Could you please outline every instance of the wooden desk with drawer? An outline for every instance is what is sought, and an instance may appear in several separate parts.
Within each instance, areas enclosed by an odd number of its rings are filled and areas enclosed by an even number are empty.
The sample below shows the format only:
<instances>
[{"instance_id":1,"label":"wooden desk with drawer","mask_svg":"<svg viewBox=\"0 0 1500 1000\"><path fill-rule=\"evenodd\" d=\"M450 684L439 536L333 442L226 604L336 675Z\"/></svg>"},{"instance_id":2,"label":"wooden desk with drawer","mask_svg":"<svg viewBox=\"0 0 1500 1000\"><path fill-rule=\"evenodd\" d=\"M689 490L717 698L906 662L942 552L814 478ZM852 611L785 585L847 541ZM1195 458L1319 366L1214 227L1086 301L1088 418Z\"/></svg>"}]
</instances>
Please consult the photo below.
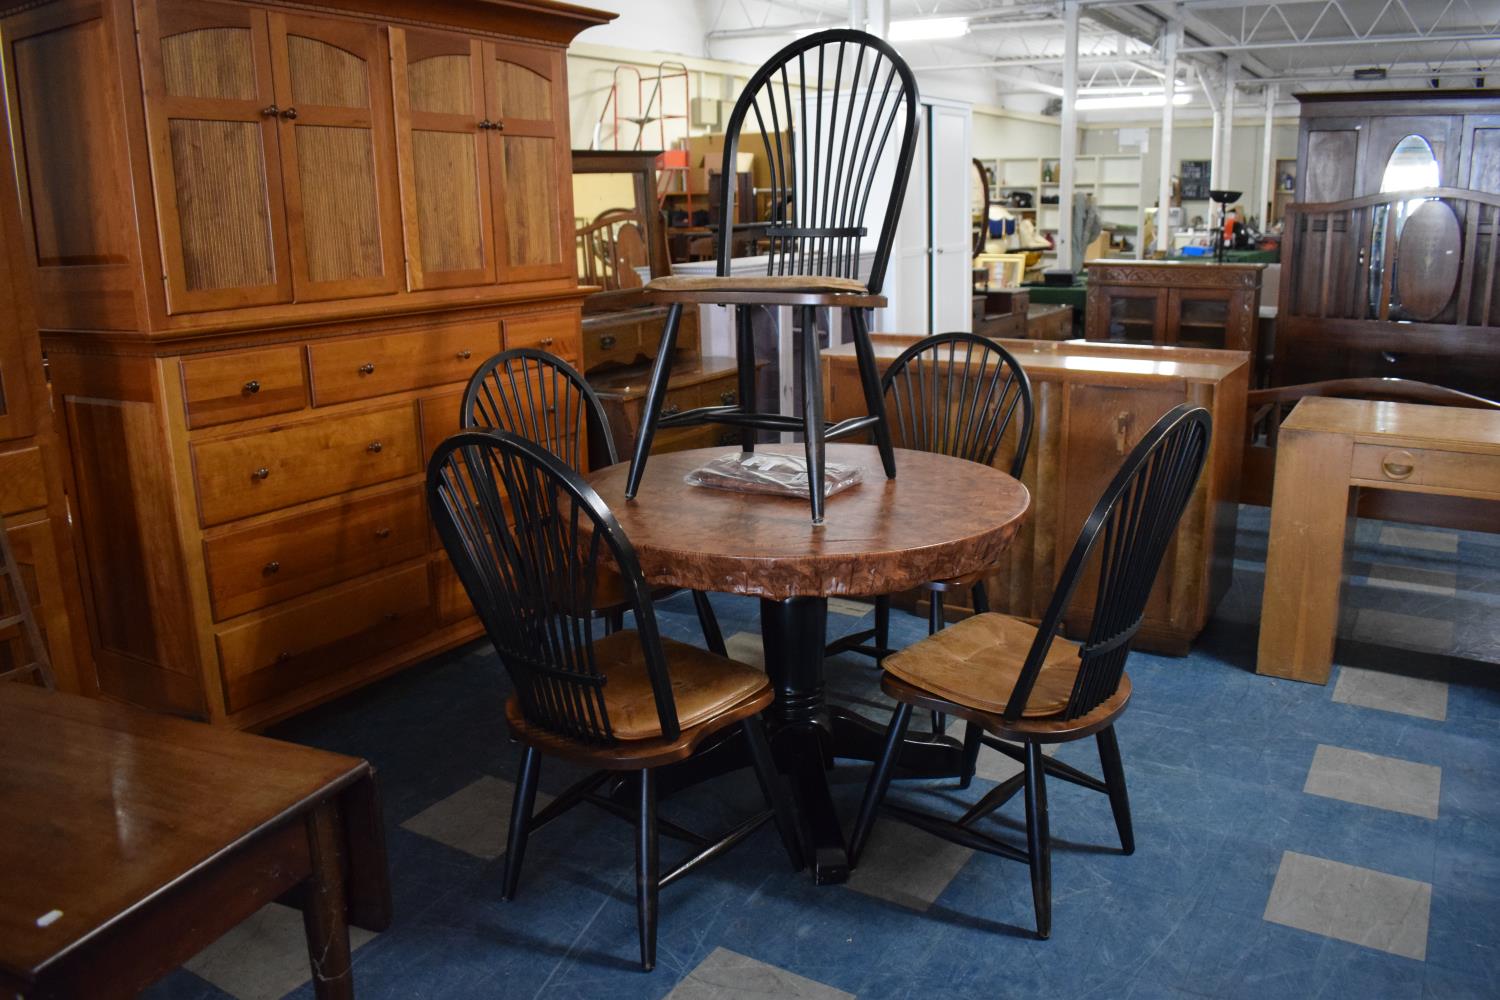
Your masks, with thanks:
<instances>
[{"instance_id":1,"label":"wooden desk with drawer","mask_svg":"<svg viewBox=\"0 0 1500 1000\"><path fill-rule=\"evenodd\" d=\"M1257 668L1259 673L1325 684L1330 674L1338 618L1346 526L1350 516L1352 491L1367 488L1500 500L1500 412L1390 402L1311 397L1300 402L1280 427Z\"/></svg>"}]
</instances>

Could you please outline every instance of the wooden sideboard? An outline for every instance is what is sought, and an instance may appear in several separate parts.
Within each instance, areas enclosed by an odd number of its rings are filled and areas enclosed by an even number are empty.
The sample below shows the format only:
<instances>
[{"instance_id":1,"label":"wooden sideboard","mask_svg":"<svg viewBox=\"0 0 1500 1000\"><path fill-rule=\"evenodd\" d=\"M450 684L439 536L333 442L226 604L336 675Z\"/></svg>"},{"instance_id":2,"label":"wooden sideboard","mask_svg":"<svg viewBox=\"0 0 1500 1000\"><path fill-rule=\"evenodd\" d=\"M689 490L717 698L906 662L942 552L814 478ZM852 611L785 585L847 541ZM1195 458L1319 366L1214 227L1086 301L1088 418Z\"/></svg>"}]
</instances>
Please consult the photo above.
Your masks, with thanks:
<instances>
[{"instance_id":1,"label":"wooden sideboard","mask_svg":"<svg viewBox=\"0 0 1500 1000\"><path fill-rule=\"evenodd\" d=\"M1213 440L1207 466L1166 557L1148 606L1139 644L1145 649L1184 655L1230 584L1250 358L1245 352L1064 341L998 340L1019 362L1032 381L1036 411L1035 432L1021 480L1032 495L1032 513L987 584L992 608L1034 620L1040 619L1083 522L1126 455L1161 414L1179 403L1190 402L1209 408L1214 420ZM837 420L866 412L851 344L824 351L828 417ZM909 335L876 335L876 362L883 368L917 337ZM1080 598L1066 621L1069 636L1083 635L1089 618ZM967 615L966 593L950 593L949 611ZM997 467L1008 469L1013 453L1009 442L994 459Z\"/></svg>"},{"instance_id":2,"label":"wooden sideboard","mask_svg":"<svg viewBox=\"0 0 1500 1000\"><path fill-rule=\"evenodd\" d=\"M481 631L428 523L422 489L426 455L458 425L460 387L480 361L503 346L540 346L580 364L580 300L573 247L565 45L578 32L611 16L544 0L497 5L486 0L328 0L317 7L163 0L63 0L21 7L2 17L9 127L23 168L22 210L39 289L39 317L71 446L85 604L100 689L122 700L238 726L259 726L472 638Z\"/></svg>"},{"instance_id":3,"label":"wooden sideboard","mask_svg":"<svg viewBox=\"0 0 1500 1000\"><path fill-rule=\"evenodd\" d=\"M1085 335L1091 341L1142 343L1255 352L1257 343L1261 281L1264 265L1199 263L1180 261L1129 261L1104 259L1087 262L1088 280Z\"/></svg>"}]
</instances>

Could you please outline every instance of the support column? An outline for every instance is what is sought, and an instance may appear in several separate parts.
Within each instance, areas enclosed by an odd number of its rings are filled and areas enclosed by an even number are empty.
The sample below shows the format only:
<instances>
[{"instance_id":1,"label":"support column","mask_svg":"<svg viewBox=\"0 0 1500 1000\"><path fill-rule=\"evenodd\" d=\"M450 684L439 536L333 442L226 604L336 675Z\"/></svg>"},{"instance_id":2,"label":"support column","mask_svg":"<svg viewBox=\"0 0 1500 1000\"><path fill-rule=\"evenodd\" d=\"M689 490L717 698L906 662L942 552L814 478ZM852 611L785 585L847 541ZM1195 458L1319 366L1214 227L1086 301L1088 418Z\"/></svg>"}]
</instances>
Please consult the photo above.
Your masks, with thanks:
<instances>
[{"instance_id":1,"label":"support column","mask_svg":"<svg viewBox=\"0 0 1500 1000\"><path fill-rule=\"evenodd\" d=\"M1212 123L1210 153L1210 188L1221 188L1221 167L1222 95L1216 92L1205 72L1200 71L1199 76L1200 86L1212 112Z\"/></svg>"},{"instance_id":2,"label":"support column","mask_svg":"<svg viewBox=\"0 0 1500 1000\"><path fill-rule=\"evenodd\" d=\"M1274 145L1273 141L1274 109L1278 94L1278 84L1272 83L1265 86L1264 97L1265 104L1263 134L1263 146L1259 192L1259 214L1262 231L1268 229L1271 223L1270 216L1270 203L1274 186Z\"/></svg>"},{"instance_id":3,"label":"support column","mask_svg":"<svg viewBox=\"0 0 1500 1000\"><path fill-rule=\"evenodd\" d=\"M866 25L868 20L866 4L866 0L850 0L849 7L849 28L856 30L866 30Z\"/></svg>"},{"instance_id":4,"label":"support column","mask_svg":"<svg viewBox=\"0 0 1500 1000\"><path fill-rule=\"evenodd\" d=\"M1181 24L1174 4L1170 18L1163 28L1163 55L1165 66L1164 91L1166 98L1163 106L1161 136L1159 147L1159 183L1156 220L1157 250L1165 255L1170 254L1171 242L1170 208L1173 159L1174 106L1178 43L1181 33ZM1149 256L1147 248L1143 248L1142 256Z\"/></svg>"},{"instance_id":5,"label":"support column","mask_svg":"<svg viewBox=\"0 0 1500 1000\"><path fill-rule=\"evenodd\" d=\"M1238 63L1232 60L1225 65L1224 82L1224 92L1222 112L1222 153L1220 159L1222 175L1213 185L1220 190L1229 189L1233 183L1231 175L1233 170L1232 147L1236 99Z\"/></svg>"},{"instance_id":6,"label":"support column","mask_svg":"<svg viewBox=\"0 0 1500 1000\"><path fill-rule=\"evenodd\" d=\"M890 0L869 0L867 9L868 17L868 23L867 30L872 34L884 39L888 35L890 20Z\"/></svg>"},{"instance_id":7,"label":"support column","mask_svg":"<svg viewBox=\"0 0 1500 1000\"><path fill-rule=\"evenodd\" d=\"M1077 0L1064 0L1063 15L1065 46L1064 53L1060 148L1059 227L1056 239L1058 266L1076 271L1078 258L1084 248L1074 246L1072 237L1074 185L1075 181L1077 150L1076 100L1078 83L1079 25L1080 6Z\"/></svg>"}]
</instances>

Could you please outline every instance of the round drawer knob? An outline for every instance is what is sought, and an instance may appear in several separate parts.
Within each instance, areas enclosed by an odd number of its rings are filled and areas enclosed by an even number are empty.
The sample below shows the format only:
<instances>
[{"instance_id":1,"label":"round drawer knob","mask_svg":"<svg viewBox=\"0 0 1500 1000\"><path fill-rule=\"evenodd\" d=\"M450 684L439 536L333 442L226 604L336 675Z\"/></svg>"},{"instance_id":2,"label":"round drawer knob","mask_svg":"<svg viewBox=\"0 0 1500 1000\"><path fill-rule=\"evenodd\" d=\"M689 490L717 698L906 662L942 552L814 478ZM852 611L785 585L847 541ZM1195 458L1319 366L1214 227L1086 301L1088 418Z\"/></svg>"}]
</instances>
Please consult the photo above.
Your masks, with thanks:
<instances>
[{"instance_id":1,"label":"round drawer knob","mask_svg":"<svg viewBox=\"0 0 1500 1000\"><path fill-rule=\"evenodd\" d=\"M614 347L617 342L616 336L612 335L602 335L599 342L601 350L608 350Z\"/></svg>"},{"instance_id":2,"label":"round drawer knob","mask_svg":"<svg viewBox=\"0 0 1500 1000\"><path fill-rule=\"evenodd\" d=\"M375 369L375 365L372 363L364 363L358 370L361 375L370 375L374 373Z\"/></svg>"},{"instance_id":3,"label":"round drawer knob","mask_svg":"<svg viewBox=\"0 0 1500 1000\"><path fill-rule=\"evenodd\" d=\"M460 350L457 354L457 358L460 360L469 360L472 355L470 350Z\"/></svg>"},{"instance_id":4,"label":"round drawer knob","mask_svg":"<svg viewBox=\"0 0 1500 1000\"><path fill-rule=\"evenodd\" d=\"M292 659L293 655L290 651L282 651L277 653L276 660L279 663L283 663Z\"/></svg>"},{"instance_id":5,"label":"round drawer knob","mask_svg":"<svg viewBox=\"0 0 1500 1000\"><path fill-rule=\"evenodd\" d=\"M661 412L661 416L671 416L680 412L681 408L679 404L673 403L664 408Z\"/></svg>"},{"instance_id":6,"label":"round drawer knob","mask_svg":"<svg viewBox=\"0 0 1500 1000\"><path fill-rule=\"evenodd\" d=\"M294 120L298 117L298 113L295 107L288 107L280 112L281 117L288 120Z\"/></svg>"},{"instance_id":7,"label":"round drawer knob","mask_svg":"<svg viewBox=\"0 0 1500 1000\"><path fill-rule=\"evenodd\" d=\"M736 393L732 391L727 391L720 394L721 405L734 405L736 402Z\"/></svg>"},{"instance_id":8,"label":"round drawer knob","mask_svg":"<svg viewBox=\"0 0 1500 1000\"><path fill-rule=\"evenodd\" d=\"M543 338L540 342L543 347L550 347L554 342L555 338L547 337L548 338Z\"/></svg>"},{"instance_id":9,"label":"round drawer knob","mask_svg":"<svg viewBox=\"0 0 1500 1000\"><path fill-rule=\"evenodd\" d=\"M388 538L391 534L389 527L380 527L374 530L374 537L382 540Z\"/></svg>"},{"instance_id":10,"label":"round drawer knob","mask_svg":"<svg viewBox=\"0 0 1500 1000\"><path fill-rule=\"evenodd\" d=\"M1381 467L1386 477L1393 480L1405 480L1412 476L1415 468L1413 455L1407 450L1390 451L1383 457Z\"/></svg>"},{"instance_id":11,"label":"round drawer knob","mask_svg":"<svg viewBox=\"0 0 1500 1000\"><path fill-rule=\"evenodd\" d=\"M280 566L278 561L272 560L263 567L263 572L267 575L271 575L279 572Z\"/></svg>"},{"instance_id":12,"label":"round drawer knob","mask_svg":"<svg viewBox=\"0 0 1500 1000\"><path fill-rule=\"evenodd\" d=\"M266 480L270 474L270 470L266 467L262 467L257 469L252 473L252 477L257 480Z\"/></svg>"},{"instance_id":13,"label":"round drawer knob","mask_svg":"<svg viewBox=\"0 0 1500 1000\"><path fill-rule=\"evenodd\" d=\"M257 380L252 379L244 384L244 391L249 394L257 394L261 388L261 383Z\"/></svg>"},{"instance_id":14,"label":"round drawer knob","mask_svg":"<svg viewBox=\"0 0 1500 1000\"><path fill-rule=\"evenodd\" d=\"M393 611L384 613L382 617L385 621L390 622L396 621L399 617L399 613Z\"/></svg>"},{"instance_id":15,"label":"round drawer knob","mask_svg":"<svg viewBox=\"0 0 1500 1000\"><path fill-rule=\"evenodd\" d=\"M367 447L367 452L374 454L380 454L383 450L383 443L377 440L378 441L372 441Z\"/></svg>"}]
</instances>

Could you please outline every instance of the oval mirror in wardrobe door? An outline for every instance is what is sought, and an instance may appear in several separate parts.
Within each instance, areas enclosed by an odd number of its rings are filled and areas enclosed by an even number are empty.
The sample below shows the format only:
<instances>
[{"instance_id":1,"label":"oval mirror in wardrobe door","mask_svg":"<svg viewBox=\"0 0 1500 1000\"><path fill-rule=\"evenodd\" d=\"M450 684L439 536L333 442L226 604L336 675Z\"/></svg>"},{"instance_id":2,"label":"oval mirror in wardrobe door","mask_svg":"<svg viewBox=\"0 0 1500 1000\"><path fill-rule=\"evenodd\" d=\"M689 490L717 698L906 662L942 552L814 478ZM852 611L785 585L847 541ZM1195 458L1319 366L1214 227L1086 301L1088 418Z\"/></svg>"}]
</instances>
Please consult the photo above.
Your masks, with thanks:
<instances>
[{"instance_id":1,"label":"oval mirror in wardrobe door","mask_svg":"<svg viewBox=\"0 0 1500 1000\"><path fill-rule=\"evenodd\" d=\"M1397 243L1396 284L1399 300L1407 318L1418 321L1431 321L1441 313L1450 301L1459 277L1461 236L1458 220L1447 203L1433 199L1420 202L1406 220Z\"/></svg>"},{"instance_id":2,"label":"oval mirror in wardrobe door","mask_svg":"<svg viewBox=\"0 0 1500 1000\"><path fill-rule=\"evenodd\" d=\"M1399 141L1388 158L1380 189L1382 194L1440 186L1441 181L1439 165L1431 145L1424 137L1416 134L1408 134Z\"/></svg>"}]
</instances>

